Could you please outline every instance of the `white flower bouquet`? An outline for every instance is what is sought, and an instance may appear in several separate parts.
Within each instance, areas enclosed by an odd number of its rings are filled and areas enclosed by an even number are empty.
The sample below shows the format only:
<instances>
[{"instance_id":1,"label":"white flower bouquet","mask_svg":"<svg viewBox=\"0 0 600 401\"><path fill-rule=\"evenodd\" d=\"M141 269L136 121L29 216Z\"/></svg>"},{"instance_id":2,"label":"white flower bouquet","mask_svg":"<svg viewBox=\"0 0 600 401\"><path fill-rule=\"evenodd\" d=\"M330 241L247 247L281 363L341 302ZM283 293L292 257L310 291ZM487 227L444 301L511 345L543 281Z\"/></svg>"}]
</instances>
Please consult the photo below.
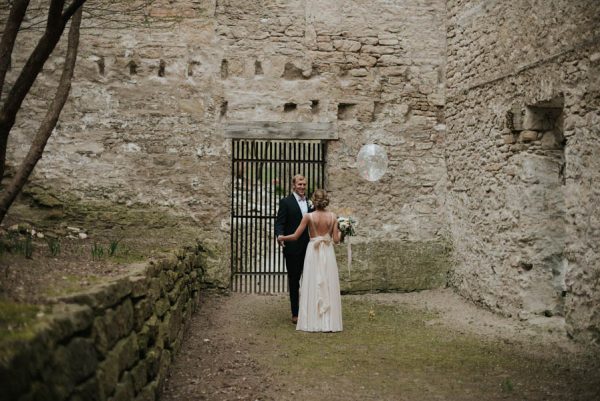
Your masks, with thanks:
<instances>
[{"instance_id":1,"label":"white flower bouquet","mask_svg":"<svg viewBox=\"0 0 600 401\"><path fill-rule=\"evenodd\" d=\"M356 235L356 228L358 224L355 219L351 216L340 216L337 221L339 229L342 235L342 242L343 238Z\"/></svg>"}]
</instances>

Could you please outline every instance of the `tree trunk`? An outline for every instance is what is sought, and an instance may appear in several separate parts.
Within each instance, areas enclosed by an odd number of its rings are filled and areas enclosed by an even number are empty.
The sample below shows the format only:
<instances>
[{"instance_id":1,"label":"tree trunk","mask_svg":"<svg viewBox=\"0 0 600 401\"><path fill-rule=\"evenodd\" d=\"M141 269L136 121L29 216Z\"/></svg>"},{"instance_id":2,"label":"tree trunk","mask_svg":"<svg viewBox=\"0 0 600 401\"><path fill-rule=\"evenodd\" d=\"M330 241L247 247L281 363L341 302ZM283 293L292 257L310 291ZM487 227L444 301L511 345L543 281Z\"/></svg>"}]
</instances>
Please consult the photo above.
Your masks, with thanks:
<instances>
[{"instance_id":1,"label":"tree trunk","mask_svg":"<svg viewBox=\"0 0 600 401\"><path fill-rule=\"evenodd\" d=\"M76 10L80 9L81 5L87 0L74 0L63 12L64 0L51 0L48 13L48 18L45 32L38 42L10 91L0 111L0 180L3 178L5 169L7 144L9 135L15 121L17 113L19 110L25 97L31 88L43 66L58 43L68 21Z\"/></svg>"},{"instance_id":2,"label":"tree trunk","mask_svg":"<svg viewBox=\"0 0 600 401\"><path fill-rule=\"evenodd\" d=\"M30 0L16 0L10 11L0 43L0 100L1 97L7 71L10 67L12 53L17 35L25 15Z\"/></svg>"},{"instance_id":3,"label":"tree trunk","mask_svg":"<svg viewBox=\"0 0 600 401\"><path fill-rule=\"evenodd\" d=\"M0 203L0 223L4 218L8 209L22 189L35 166L41 157L47 142L55 127L63 107L68 97L76 61L79 42L79 37L82 14L82 7L79 7L73 16L69 32L67 53L62 73L55 97L46 114L31 145L28 153L18 170L15 176L1 194Z\"/></svg>"}]
</instances>

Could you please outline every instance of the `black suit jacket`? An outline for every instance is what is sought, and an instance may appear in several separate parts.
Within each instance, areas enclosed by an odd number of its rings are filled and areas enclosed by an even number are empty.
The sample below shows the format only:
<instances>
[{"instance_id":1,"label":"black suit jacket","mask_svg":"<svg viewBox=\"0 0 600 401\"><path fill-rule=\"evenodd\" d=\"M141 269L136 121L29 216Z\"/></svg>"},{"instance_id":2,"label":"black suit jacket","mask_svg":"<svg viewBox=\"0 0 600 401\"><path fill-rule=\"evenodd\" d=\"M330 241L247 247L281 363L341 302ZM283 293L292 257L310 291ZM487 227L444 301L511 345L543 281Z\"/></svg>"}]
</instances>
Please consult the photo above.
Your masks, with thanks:
<instances>
[{"instance_id":1,"label":"black suit jacket","mask_svg":"<svg viewBox=\"0 0 600 401\"><path fill-rule=\"evenodd\" d=\"M290 195L280 200L279 207L275 224L275 236L293 234L300 224L302 217L302 213L299 205L293 194ZM283 250L285 255L297 255L305 252L309 241L309 236L308 231L306 228L297 241L287 241ZM313 210L309 208L309 213Z\"/></svg>"}]
</instances>

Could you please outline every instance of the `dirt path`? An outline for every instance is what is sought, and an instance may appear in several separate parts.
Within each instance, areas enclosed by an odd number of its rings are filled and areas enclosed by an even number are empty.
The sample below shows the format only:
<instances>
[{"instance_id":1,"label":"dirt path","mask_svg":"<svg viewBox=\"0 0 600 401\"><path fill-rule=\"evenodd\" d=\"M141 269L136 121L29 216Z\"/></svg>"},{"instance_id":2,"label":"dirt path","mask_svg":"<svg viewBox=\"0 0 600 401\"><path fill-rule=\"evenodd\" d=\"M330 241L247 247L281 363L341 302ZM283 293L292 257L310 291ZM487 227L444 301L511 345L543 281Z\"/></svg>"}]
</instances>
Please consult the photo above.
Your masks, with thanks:
<instances>
[{"instance_id":1,"label":"dirt path","mask_svg":"<svg viewBox=\"0 0 600 401\"><path fill-rule=\"evenodd\" d=\"M289 321L287 299L283 296L266 296L233 294L229 296L207 296L193 319L183 347L176 359L161 399L169 401L202 400L527 400L600 400L600 355L587 352L566 339L560 320L544 320L532 325L500 317L472 306L448 290L438 290L407 294L385 294L343 297L344 333L298 333Z\"/></svg>"}]
</instances>

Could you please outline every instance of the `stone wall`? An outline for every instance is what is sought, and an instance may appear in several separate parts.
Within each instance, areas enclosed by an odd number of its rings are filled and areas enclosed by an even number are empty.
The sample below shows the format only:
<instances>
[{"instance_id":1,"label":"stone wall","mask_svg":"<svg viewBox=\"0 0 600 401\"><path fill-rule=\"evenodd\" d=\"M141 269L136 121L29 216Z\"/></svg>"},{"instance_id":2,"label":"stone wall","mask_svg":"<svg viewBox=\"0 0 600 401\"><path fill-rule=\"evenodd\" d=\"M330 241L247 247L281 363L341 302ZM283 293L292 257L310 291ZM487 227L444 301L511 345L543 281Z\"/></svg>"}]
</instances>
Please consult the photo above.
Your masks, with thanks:
<instances>
[{"instance_id":1,"label":"stone wall","mask_svg":"<svg viewBox=\"0 0 600 401\"><path fill-rule=\"evenodd\" d=\"M156 1L148 12L155 24L111 25L99 31L88 19L81 41L80 54L70 99L33 177L65 204L84 201L110 212L111 204L174 216L179 222L174 232L160 232L159 237L181 239L194 236L207 239L205 244L216 256L207 267L207 280L218 286L228 286L231 176L231 140L225 137L226 126L263 121L278 123L329 123L336 132L327 147L327 189L331 191L333 210L353 214L361 223L356 244L373 242L377 247L395 241L415 252L447 242L443 213L443 190L446 180L442 144L443 132L445 29L445 0L388 0L198 1ZM24 108L9 143L11 162L18 160L26 150L27 143L59 73L62 56L58 53L46 66ZM373 142L385 147L390 160L389 172L377 183L368 183L357 175L355 158L362 145ZM22 64L33 33L21 37L14 66ZM392 246L386 254L394 261L402 261L405 255ZM139 227L155 226L142 220Z\"/></svg>"},{"instance_id":2,"label":"stone wall","mask_svg":"<svg viewBox=\"0 0 600 401\"><path fill-rule=\"evenodd\" d=\"M40 312L34 325L17 340L3 343L0 352L0 400L14 401L37 400L101 401L106 400L155 400L158 395L173 357L180 347L186 323L198 304L200 286L204 263L199 252L192 251L134 268L124 277L86 292L60 298L49 313Z\"/></svg>"},{"instance_id":3,"label":"stone wall","mask_svg":"<svg viewBox=\"0 0 600 401\"><path fill-rule=\"evenodd\" d=\"M496 311L524 319L539 316L565 316L570 334L585 341L599 341L600 315L596 306L600 300L600 255L597 248L600 237L598 229L600 196L593 183L600 178L599 150L600 95L600 4L596 1L453 1L448 1L447 105L446 114L447 127L446 158L449 180L448 213L457 264L452 282L463 295Z\"/></svg>"}]
</instances>

